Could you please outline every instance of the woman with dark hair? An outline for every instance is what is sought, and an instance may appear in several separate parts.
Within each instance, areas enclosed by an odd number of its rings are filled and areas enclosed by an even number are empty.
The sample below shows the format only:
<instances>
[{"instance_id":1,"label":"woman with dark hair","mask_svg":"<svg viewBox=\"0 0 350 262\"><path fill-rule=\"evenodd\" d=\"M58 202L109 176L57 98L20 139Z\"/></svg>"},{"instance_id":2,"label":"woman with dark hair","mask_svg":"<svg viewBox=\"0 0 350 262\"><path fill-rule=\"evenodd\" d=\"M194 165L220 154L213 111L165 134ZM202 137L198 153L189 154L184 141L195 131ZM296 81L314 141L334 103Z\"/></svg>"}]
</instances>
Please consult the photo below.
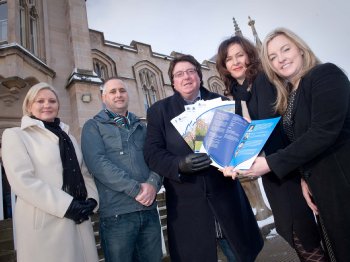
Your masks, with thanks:
<instances>
[{"instance_id":1,"label":"woman with dark hair","mask_svg":"<svg viewBox=\"0 0 350 262\"><path fill-rule=\"evenodd\" d=\"M2 157L7 177L12 189L17 196L14 215L14 221L16 228L17 262L58 262L62 261L69 262L97 262L98 258L92 225L89 217L97 209L98 193L92 177L88 172L83 162L82 154L76 140L69 133L69 127L57 118L59 107L58 95L53 87L46 83L39 83L30 88L23 102L23 115L20 127L9 128L4 131L2 138Z\"/></svg>"},{"instance_id":2,"label":"woman with dark hair","mask_svg":"<svg viewBox=\"0 0 350 262\"><path fill-rule=\"evenodd\" d=\"M276 89L268 80L262 70L257 50L253 44L243 37L238 36L234 36L222 42L219 46L216 65L219 72L226 85L226 92L233 97L236 103L236 113L248 119L264 119L278 116L273 107L276 96ZM306 201L304 200L300 184L300 175L295 172L291 172L285 178L281 180L272 172L262 178L263 185L273 213L277 232L296 250L301 261L315 261L310 259L316 252L321 259L316 261L326 261L320 243L320 238L312 211L308 207ZM264 154L269 155L286 146L288 143L279 123L270 137L264 148ZM225 175L233 167L228 167L223 170Z\"/></svg>"}]
</instances>

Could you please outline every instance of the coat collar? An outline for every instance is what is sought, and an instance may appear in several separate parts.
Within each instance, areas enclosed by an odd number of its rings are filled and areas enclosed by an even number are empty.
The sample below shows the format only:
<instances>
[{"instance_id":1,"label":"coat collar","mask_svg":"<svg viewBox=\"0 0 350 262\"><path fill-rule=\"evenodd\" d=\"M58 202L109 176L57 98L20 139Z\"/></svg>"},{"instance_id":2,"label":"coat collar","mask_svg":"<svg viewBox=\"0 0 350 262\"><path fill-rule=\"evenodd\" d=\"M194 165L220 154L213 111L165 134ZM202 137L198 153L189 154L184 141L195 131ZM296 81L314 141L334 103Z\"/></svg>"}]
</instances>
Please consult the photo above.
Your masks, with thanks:
<instances>
[{"instance_id":1,"label":"coat collar","mask_svg":"<svg viewBox=\"0 0 350 262\"><path fill-rule=\"evenodd\" d=\"M29 116L26 115L22 117L21 126L21 128L22 130L27 129L27 128L36 126L41 128L45 129L45 127L42 121L34 119ZM60 126L62 130L66 132L68 135L69 130L69 126L66 124L62 122L60 122Z\"/></svg>"},{"instance_id":2,"label":"coat collar","mask_svg":"<svg viewBox=\"0 0 350 262\"><path fill-rule=\"evenodd\" d=\"M101 110L98 114L94 116L94 119L102 123L114 123L113 120L111 120L104 110ZM133 125L139 122L140 122L140 120L136 115L129 111L129 115L130 125Z\"/></svg>"},{"instance_id":3,"label":"coat collar","mask_svg":"<svg viewBox=\"0 0 350 262\"><path fill-rule=\"evenodd\" d=\"M214 93L212 93L202 86L200 86L199 93L200 98L203 100L213 99L212 98L212 94ZM184 99L180 94L180 93L175 90L174 97L179 100L182 100L183 101L183 105L186 105L186 103ZM217 96L219 96L218 94Z\"/></svg>"},{"instance_id":4,"label":"coat collar","mask_svg":"<svg viewBox=\"0 0 350 262\"><path fill-rule=\"evenodd\" d=\"M175 90L174 95L164 99L164 103L170 102L173 105L169 106L174 110L174 117L179 114L185 111L185 105L187 105L186 101L183 98L180 94L180 93L176 91ZM200 95L202 100L210 100L221 96L222 100L229 100L229 99L216 93L211 92L202 86L200 88Z\"/></svg>"}]
</instances>

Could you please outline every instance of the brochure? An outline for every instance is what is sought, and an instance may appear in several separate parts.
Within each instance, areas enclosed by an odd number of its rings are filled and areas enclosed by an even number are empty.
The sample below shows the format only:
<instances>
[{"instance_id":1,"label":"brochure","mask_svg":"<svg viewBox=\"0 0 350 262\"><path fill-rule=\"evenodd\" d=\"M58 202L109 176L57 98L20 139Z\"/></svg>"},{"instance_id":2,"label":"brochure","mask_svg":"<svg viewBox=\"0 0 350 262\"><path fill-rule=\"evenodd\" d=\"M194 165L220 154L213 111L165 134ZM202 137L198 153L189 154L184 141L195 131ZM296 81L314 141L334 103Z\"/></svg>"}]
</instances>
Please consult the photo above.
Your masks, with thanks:
<instances>
[{"instance_id":1,"label":"brochure","mask_svg":"<svg viewBox=\"0 0 350 262\"><path fill-rule=\"evenodd\" d=\"M186 105L183 113L176 117L171 120L171 122L187 143L194 152L200 152L203 142L203 140L207 132L215 111L219 109L226 112L235 112L235 101L222 101L221 98L210 100L201 100L192 105Z\"/></svg>"},{"instance_id":2,"label":"brochure","mask_svg":"<svg viewBox=\"0 0 350 262\"><path fill-rule=\"evenodd\" d=\"M232 101L223 101L219 98L217 99L204 101L202 100L192 105L187 105L183 113L171 120L171 122L187 143L194 152L204 152L208 154L213 161L212 165L221 168L228 166L234 166L238 169L249 169L252 164L262 149L268 138L280 119L280 117L262 120L254 120L250 123L240 116L235 113L235 103Z\"/></svg>"},{"instance_id":3,"label":"brochure","mask_svg":"<svg viewBox=\"0 0 350 262\"><path fill-rule=\"evenodd\" d=\"M216 110L204 139L200 152L205 152L209 155L213 162L213 165L219 168L227 166L234 166L238 169L244 170L249 169L265 144L270 135L280 119L280 117L262 120L253 120L250 123L240 116L232 113L219 110Z\"/></svg>"}]
</instances>

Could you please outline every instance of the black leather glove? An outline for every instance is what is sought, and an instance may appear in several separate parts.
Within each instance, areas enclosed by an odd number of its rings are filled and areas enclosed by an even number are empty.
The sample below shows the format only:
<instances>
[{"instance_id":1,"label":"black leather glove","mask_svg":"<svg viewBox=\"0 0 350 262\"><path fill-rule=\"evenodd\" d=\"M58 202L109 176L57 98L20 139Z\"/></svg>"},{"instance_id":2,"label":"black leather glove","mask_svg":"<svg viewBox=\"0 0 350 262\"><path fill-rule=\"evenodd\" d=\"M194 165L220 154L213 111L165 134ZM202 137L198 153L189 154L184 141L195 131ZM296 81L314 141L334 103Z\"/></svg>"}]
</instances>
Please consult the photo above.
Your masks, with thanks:
<instances>
[{"instance_id":1,"label":"black leather glove","mask_svg":"<svg viewBox=\"0 0 350 262\"><path fill-rule=\"evenodd\" d=\"M88 198L85 202L86 202L87 206L86 208L82 210L82 214L85 215L89 216L93 214L93 211L97 205L97 201L96 200L92 198Z\"/></svg>"},{"instance_id":2,"label":"black leather glove","mask_svg":"<svg viewBox=\"0 0 350 262\"><path fill-rule=\"evenodd\" d=\"M64 216L65 217L71 219L77 223L78 224L82 223L84 221L89 219L89 214L90 216L93 212L94 207L95 208L97 204L96 200L89 198L91 199L85 200L81 200L73 199Z\"/></svg>"},{"instance_id":3,"label":"black leather glove","mask_svg":"<svg viewBox=\"0 0 350 262\"><path fill-rule=\"evenodd\" d=\"M209 167L212 161L206 153L192 153L180 160L179 165L179 170L181 173L190 174L203 170Z\"/></svg>"},{"instance_id":4,"label":"black leather glove","mask_svg":"<svg viewBox=\"0 0 350 262\"><path fill-rule=\"evenodd\" d=\"M92 198L89 198L85 201L87 201L89 205L92 209L93 210L97 205L98 204L96 200Z\"/></svg>"}]
</instances>

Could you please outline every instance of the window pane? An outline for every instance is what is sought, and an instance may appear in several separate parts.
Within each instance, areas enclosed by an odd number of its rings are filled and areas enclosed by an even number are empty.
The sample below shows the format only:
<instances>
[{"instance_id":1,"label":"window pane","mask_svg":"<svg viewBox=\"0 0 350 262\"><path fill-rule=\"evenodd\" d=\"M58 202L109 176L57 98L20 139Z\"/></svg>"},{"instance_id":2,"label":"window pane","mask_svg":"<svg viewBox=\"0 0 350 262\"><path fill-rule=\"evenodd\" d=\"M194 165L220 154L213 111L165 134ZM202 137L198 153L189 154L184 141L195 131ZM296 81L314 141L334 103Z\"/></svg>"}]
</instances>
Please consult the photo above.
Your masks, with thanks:
<instances>
[{"instance_id":1,"label":"window pane","mask_svg":"<svg viewBox=\"0 0 350 262\"><path fill-rule=\"evenodd\" d=\"M8 22L7 13L7 3L2 3L4 4L0 4L0 41L4 41L7 40L7 20Z\"/></svg>"},{"instance_id":2,"label":"window pane","mask_svg":"<svg viewBox=\"0 0 350 262\"><path fill-rule=\"evenodd\" d=\"M156 94L155 90L152 89L151 91L152 97L152 101L151 102L152 104L156 102L157 100Z\"/></svg>"},{"instance_id":3,"label":"window pane","mask_svg":"<svg viewBox=\"0 0 350 262\"><path fill-rule=\"evenodd\" d=\"M24 8L21 7L20 10L20 33L21 41L21 45L25 47L27 46L26 43L26 33L25 16L25 12Z\"/></svg>"},{"instance_id":4,"label":"window pane","mask_svg":"<svg viewBox=\"0 0 350 262\"><path fill-rule=\"evenodd\" d=\"M156 92L157 88L155 87L156 83L156 75L148 69L146 68L145 68L141 70L140 69L139 74L141 83L144 94L144 99L145 109L148 109L151 105L157 101L157 94Z\"/></svg>"},{"instance_id":5,"label":"window pane","mask_svg":"<svg viewBox=\"0 0 350 262\"><path fill-rule=\"evenodd\" d=\"M31 17L30 22L30 35L31 47L30 45L31 52L37 55L37 26L36 19Z\"/></svg>"},{"instance_id":6,"label":"window pane","mask_svg":"<svg viewBox=\"0 0 350 262\"><path fill-rule=\"evenodd\" d=\"M150 106L149 99L149 94L147 88L143 87L144 95L144 107L146 112L147 110Z\"/></svg>"}]
</instances>

